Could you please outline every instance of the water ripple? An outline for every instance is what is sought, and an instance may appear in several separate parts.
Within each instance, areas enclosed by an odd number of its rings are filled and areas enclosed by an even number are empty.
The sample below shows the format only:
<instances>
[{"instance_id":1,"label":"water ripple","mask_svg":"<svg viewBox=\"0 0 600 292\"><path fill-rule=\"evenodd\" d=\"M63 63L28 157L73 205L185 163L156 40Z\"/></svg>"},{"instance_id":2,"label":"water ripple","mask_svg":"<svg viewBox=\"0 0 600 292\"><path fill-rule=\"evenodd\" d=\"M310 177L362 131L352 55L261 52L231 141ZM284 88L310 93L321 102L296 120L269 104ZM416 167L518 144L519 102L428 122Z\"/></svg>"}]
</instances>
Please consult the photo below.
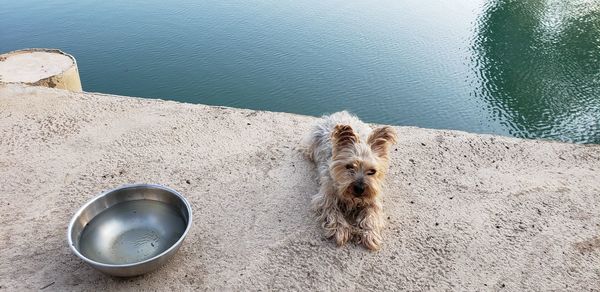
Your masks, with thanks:
<instances>
[{"instance_id":1,"label":"water ripple","mask_svg":"<svg viewBox=\"0 0 600 292\"><path fill-rule=\"evenodd\" d=\"M496 1L489 5L479 19L472 46L474 59L472 63L477 81L481 83L476 89L476 95L490 104L491 114L506 122L510 129L511 134L521 137L534 137L584 143L600 143L600 80L596 77L600 69L600 41L599 37L600 11L600 1Z\"/></svg>"}]
</instances>

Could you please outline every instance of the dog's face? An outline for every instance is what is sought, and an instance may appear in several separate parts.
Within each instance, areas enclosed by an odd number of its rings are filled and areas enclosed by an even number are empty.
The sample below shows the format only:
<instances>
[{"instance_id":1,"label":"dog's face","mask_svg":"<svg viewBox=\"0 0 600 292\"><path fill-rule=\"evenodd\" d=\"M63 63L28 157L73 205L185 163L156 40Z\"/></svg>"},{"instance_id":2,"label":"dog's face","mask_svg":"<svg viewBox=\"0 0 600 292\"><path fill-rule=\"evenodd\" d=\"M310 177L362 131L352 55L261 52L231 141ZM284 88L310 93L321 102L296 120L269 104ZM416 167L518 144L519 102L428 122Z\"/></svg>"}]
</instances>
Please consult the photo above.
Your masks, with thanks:
<instances>
[{"instance_id":1,"label":"dog's face","mask_svg":"<svg viewBox=\"0 0 600 292\"><path fill-rule=\"evenodd\" d=\"M332 141L333 145L332 154L332 163L330 166L330 172L334 180L334 184L337 190L337 195L345 201L360 205L368 204L377 197L380 192L384 177L388 167L388 159L390 146L396 142L396 134L393 128L386 126L374 129L366 141L360 141L359 137L349 125L337 125L332 134Z\"/></svg>"}]
</instances>

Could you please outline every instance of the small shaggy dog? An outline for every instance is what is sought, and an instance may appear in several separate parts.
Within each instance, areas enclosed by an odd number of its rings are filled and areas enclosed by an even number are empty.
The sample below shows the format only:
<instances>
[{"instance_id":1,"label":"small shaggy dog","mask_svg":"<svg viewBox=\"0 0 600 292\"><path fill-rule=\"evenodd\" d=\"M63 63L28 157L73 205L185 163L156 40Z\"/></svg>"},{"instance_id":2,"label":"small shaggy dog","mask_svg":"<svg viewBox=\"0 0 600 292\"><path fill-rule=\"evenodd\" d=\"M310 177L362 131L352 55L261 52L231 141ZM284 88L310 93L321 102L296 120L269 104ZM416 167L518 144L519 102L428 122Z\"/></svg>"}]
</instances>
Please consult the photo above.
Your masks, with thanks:
<instances>
[{"instance_id":1,"label":"small shaggy dog","mask_svg":"<svg viewBox=\"0 0 600 292\"><path fill-rule=\"evenodd\" d=\"M384 225L384 220L382 211L381 190L385 174L388 168L388 158L390 146L396 142L396 131L391 127L385 126L373 129L345 110L328 116L324 116L315 126L312 132L304 142L307 157L316 163L319 178L320 190L312 199L312 207L316 213L327 237L334 237L339 246L343 245L355 235L359 242L371 250L378 250L382 241L381 232Z\"/></svg>"}]
</instances>

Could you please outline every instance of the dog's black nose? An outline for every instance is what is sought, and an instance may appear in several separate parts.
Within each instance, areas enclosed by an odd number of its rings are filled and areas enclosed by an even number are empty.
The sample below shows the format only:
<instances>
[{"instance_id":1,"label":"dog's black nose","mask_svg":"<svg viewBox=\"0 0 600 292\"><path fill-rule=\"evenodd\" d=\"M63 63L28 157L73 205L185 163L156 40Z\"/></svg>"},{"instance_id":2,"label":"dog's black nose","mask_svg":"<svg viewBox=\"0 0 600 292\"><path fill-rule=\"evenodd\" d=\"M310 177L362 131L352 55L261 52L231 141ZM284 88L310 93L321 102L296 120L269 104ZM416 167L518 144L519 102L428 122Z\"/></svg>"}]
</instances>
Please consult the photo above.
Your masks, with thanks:
<instances>
[{"instance_id":1,"label":"dog's black nose","mask_svg":"<svg viewBox=\"0 0 600 292\"><path fill-rule=\"evenodd\" d=\"M361 181L359 182L355 182L353 185L353 192L356 197L360 196L364 193L365 187L364 183Z\"/></svg>"}]
</instances>

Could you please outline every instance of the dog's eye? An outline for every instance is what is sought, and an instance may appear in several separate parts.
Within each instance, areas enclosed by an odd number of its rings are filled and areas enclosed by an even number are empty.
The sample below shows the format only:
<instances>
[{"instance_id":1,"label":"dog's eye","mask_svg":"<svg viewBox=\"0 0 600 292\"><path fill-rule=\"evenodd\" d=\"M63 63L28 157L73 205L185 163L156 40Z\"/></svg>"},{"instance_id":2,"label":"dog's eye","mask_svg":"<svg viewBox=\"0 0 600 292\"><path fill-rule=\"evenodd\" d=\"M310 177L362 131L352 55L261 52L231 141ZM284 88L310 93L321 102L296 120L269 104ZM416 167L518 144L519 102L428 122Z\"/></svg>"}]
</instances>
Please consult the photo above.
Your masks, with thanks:
<instances>
[{"instance_id":1,"label":"dog's eye","mask_svg":"<svg viewBox=\"0 0 600 292\"><path fill-rule=\"evenodd\" d=\"M354 165L352 164L348 164L344 167L349 170L354 169Z\"/></svg>"},{"instance_id":2,"label":"dog's eye","mask_svg":"<svg viewBox=\"0 0 600 292\"><path fill-rule=\"evenodd\" d=\"M369 175L373 175L377 172L376 171L375 169L372 169L368 170L366 174Z\"/></svg>"}]
</instances>

